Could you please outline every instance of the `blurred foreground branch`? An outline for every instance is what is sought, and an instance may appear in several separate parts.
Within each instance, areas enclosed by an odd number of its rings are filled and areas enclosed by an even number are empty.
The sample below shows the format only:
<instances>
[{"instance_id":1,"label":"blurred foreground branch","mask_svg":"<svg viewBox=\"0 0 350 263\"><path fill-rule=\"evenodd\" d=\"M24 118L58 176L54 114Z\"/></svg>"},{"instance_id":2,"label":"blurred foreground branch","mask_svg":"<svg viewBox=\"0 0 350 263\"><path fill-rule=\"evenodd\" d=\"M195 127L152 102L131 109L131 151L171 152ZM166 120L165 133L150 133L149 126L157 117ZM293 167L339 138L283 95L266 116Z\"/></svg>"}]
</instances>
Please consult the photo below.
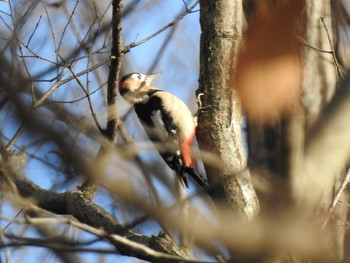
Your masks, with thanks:
<instances>
[{"instance_id":1,"label":"blurred foreground branch","mask_svg":"<svg viewBox=\"0 0 350 263\"><path fill-rule=\"evenodd\" d=\"M15 184L22 197L29 198L41 208L56 214L67 215L71 215L78 220L86 225L71 222L71 224L76 224L81 228L89 232L104 238L115 245L120 254L127 255L154 262L177 262L186 255L177 245L162 235L149 237L137 234L123 227L120 222L102 208L90 201L85 199L83 194L79 190L75 190L62 193L57 193L43 189L35 184L24 175L21 169L23 165L21 158L15 155L3 153L0 164L0 176L3 178L11 178Z\"/></svg>"},{"instance_id":2,"label":"blurred foreground branch","mask_svg":"<svg viewBox=\"0 0 350 263\"><path fill-rule=\"evenodd\" d=\"M350 161L350 138L349 134L350 128L350 75L349 72L341 83L329 105L324 109L322 117L319 121L313 128L306 141L305 153L302 174L295 183L298 192L295 196L300 197L299 204L309 204L313 206L317 205L322 195L326 188L332 185L335 179L339 174L343 174L347 165Z\"/></svg>"}]
</instances>

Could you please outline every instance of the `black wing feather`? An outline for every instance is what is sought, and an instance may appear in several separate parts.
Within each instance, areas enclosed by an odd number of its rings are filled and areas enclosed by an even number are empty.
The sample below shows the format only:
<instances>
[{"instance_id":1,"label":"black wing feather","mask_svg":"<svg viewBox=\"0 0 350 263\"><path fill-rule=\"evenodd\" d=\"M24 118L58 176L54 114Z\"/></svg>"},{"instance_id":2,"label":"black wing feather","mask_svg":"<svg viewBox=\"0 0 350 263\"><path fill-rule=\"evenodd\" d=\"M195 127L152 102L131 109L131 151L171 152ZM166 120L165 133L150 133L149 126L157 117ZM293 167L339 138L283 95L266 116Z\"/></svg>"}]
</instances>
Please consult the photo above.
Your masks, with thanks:
<instances>
[{"instance_id":1,"label":"black wing feather","mask_svg":"<svg viewBox=\"0 0 350 263\"><path fill-rule=\"evenodd\" d=\"M157 143L162 143L173 142L179 144L178 150L173 152L169 151L161 151L160 154L161 156L171 169L175 171L179 178L181 183L188 188L188 182L186 177L186 173L190 175L199 185L205 188L208 187L208 181L193 168L184 166L180 150L180 145L179 138L176 133L176 127L174 126L172 117L168 114L166 112L163 107L162 99L154 94L160 92L165 92L160 90L150 92L150 99L145 103L138 103L134 105L135 111L145 128L145 130L152 142ZM147 127L155 128L154 117L159 111L161 115L162 124L164 125L164 130L165 136L168 141L163 141L158 137L154 134L147 132Z\"/></svg>"},{"instance_id":2,"label":"black wing feather","mask_svg":"<svg viewBox=\"0 0 350 263\"><path fill-rule=\"evenodd\" d=\"M135 104L135 111L139 118L142 122L142 124L154 129L155 125L153 118L158 111L161 113L161 118L166 132L166 136L171 142L175 142L179 140L176 134L176 128L173 124L173 119L165 111L163 107L161 98L157 96L151 96L147 103L139 103ZM188 183L185 174L186 174L186 170L183 164L182 158L180 154L180 146L177 152L172 152L162 151L160 154L161 156L171 169L174 169L184 186L188 187ZM158 137L150 133L147 133L149 137L152 141L157 143L162 142ZM146 133L147 131L147 127L145 127ZM162 92L161 90L157 92Z\"/></svg>"}]
</instances>

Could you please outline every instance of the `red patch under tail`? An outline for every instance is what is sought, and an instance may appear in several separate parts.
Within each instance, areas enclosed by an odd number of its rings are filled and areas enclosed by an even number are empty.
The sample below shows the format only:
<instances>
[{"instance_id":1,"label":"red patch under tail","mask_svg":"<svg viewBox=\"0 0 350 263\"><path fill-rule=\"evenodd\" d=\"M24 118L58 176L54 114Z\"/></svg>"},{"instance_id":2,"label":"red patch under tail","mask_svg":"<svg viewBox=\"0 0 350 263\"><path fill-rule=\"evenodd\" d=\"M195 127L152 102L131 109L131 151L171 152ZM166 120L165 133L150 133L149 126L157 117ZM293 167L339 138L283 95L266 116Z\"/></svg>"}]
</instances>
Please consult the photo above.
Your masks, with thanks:
<instances>
[{"instance_id":1,"label":"red patch under tail","mask_svg":"<svg viewBox=\"0 0 350 263\"><path fill-rule=\"evenodd\" d=\"M192 163L191 150L191 146L194 136L194 131L193 134L187 138L182 141L181 148L184 165L186 167L191 167Z\"/></svg>"}]
</instances>

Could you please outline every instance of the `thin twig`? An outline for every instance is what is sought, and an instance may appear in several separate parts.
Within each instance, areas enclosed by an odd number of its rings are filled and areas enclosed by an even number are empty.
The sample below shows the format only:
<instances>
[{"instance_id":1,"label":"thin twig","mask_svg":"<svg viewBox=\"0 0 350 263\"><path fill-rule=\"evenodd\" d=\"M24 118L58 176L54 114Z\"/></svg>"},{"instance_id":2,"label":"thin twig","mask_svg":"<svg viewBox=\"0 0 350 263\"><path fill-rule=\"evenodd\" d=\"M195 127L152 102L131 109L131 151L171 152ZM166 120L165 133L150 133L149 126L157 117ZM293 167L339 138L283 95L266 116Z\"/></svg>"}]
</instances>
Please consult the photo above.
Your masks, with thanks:
<instances>
[{"instance_id":1,"label":"thin twig","mask_svg":"<svg viewBox=\"0 0 350 263\"><path fill-rule=\"evenodd\" d=\"M129 5L127 5L123 8L122 17L124 18L128 16L130 13L131 15L133 10L134 12L134 10L139 3L143 1L140 0L134 0L131 2L127 4Z\"/></svg>"},{"instance_id":2,"label":"thin twig","mask_svg":"<svg viewBox=\"0 0 350 263\"><path fill-rule=\"evenodd\" d=\"M7 13L2 10L0 10L0 13L5 14L3 15L11 16L11 14Z\"/></svg>"},{"instance_id":3,"label":"thin twig","mask_svg":"<svg viewBox=\"0 0 350 263\"><path fill-rule=\"evenodd\" d=\"M42 15L40 15L39 18L38 22L37 22L35 27L30 37L29 38L25 47L28 48L29 45L36 31L37 30L42 18Z\"/></svg>"},{"instance_id":4,"label":"thin twig","mask_svg":"<svg viewBox=\"0 0 350 263\"><path fill-rule=\"evenodd\" d=\"M86 57L87 63L86 69L87 68L89 68L91 62L93 65L97 63L94 56L93 55L92 48L95 44L96 38L92 40L89 44L86 42L95 25L97 25L97 31L101 26L101 22L99 23L100 18L99 17L97 13L96 6L95 2L93 2L94 7L95 15L94 19L86 33L84 37L82 39L81 37L78 28L80 27L76 25L76 24L74 20L72 21L71 26L72 29L79 40L80 45L82 49L86 51L87 55ZM94 73L98 82L99 83L103 83L103 79L100 75L98 71L94 72ZM89 85L90 81L89 80L90 72L87 72L86 81L86 89L89 94ZM102 17L102 19L104 18L105 14L105 12Z\"/></svg>"},{"instance_id":5,"label":"thin twig","mask_svg":"<svg viewBox=\"0 0 350 263\"><path fill-rule=\"evenodd\" d=\"M45 104L45 105L53 103L70 104L78 102L83 100L87 98L87 96L90 96L94 94L98 91L102 89L101 88L107 84L107 82L104 83L100 86L94 90L88 93L88 94L77 99L67 101L59 100L51 100L46 103Z\"/></svg>"},{"instance_id":6,"label":"thin twig","mask_svg":"<svg viewBox=\"0 0 350 263\"><path fill-rule=\"evenodd\" d=\"M338 202L350 208L350 204L342 201L343 200L338 200Z\"/></svg>"},{"instance_id":7,"label":"thin twig","mask_svg":"<svg viewBox=\"0 0 350 263\"><path fill-rule=\"evenodd\" d=\"M58 242L63 245L74 246L85 246L94 244L101 241L101 239L99 238L92 238L89 240L83 241L79 240L74 240L63 237L59 235L56 235L52 237L45 236L47 237L44 240L45 243L57 244ZM49 218L45 217L47 218L36 218L34 219L39 219L39 221L32 222L28 222L27 218L14 221L17 225L34 226L34 227L47 225L49 227L50 223L55 224L61 223L60 220L56 220L59 218ZM12 234L5 234L6 238L10 239L14 239L17 241L26 242L30 243L31 242L35 242L39 243L43 241L43 239L41 238L25 237ZM70 225L66 226L70 228Z\"/></svg>"},{"instance_id":8,"label":"thin twig","mask_svg":"<svg viewBox=\"0 0 350 263\"><path fill-rule=\"evenodd\" d=\"M56 62L58 65L59 61L59 56L57 47L56 42L56 38L55 34L51 20L51 16L50 16L45 3L44 1L41 1L47 17L48 22L52 37L52 40L54 47L56 58ZM56 71L56 75L59 75L58 68L57 66Z\"/></svg>"},{"instance_id":9,"label":"thin twig","mask_svg":"<svg viewBox=\"0 0 350 263\"><path fill-rule=\"evenodd\" d=\"M96 125L100 132L104 131L103 130L99 123L95 112L93 108L91 99L88 92L85 89L83 85L79 79L71 68L72 67L68 67L71 73L74 77L78 84L81 88L85 94L88 101L89 107L94 121Z\"/></svg>"},{"instance_id":10,"label":"thin twig","mask_svg":"<svg viewBox=\"0 0 350 263\"><path fill-rule=\"evenodd\" d=\"M9 247L7 245L6 247L5 236L2 230L0 228L0 247L4 247L6 260L7 263L12 263L12 259Z\"/></svg>"},{"instance_id":11,"label":"thin twig","mask_svg":"<svg viewBox=\"0 0 350 263\"><path fill-rule=\"evenodd\" d=\"M326 226L336 205L338 203L341 196L344 191L350 180L350 169L349 169L342 182L334 197L332 202L327 212L326 218L323 224L321 229L324 229Z\"/></svg>"},{"instance_id":12,"label":"thin twig","mask_svg":"<svg viewBox=\"0 0 350 263\"><path fill-rule=\"evenodd\" d=\"M199 197L203 195L205 193L201 191L196 191L188 195L184 198L178 199L180 200L176 200L171 204L170 204L166 207L161 208L164 209L163 212L166 213L173 211L183 206L187 203L188 203L192 200L193 201L194 199ZM125 223L124 225L127 229L131 229L137 226L150 219L153 219L150 215L146 214L144 214L130 222Z\"/></svg>"},{"instance_id":13,"label":"thin twig","mask_svg":"<svg viewBox=\"0 0 350 263\"><path fill-rule=\"evenodd\" d=\"M44 102L57 88L66 83L70 82L70 81L75 79L75 77L73 76L68 77L68 78L58 81L52 86L49 89L42 97L35 101L35 102L32 107L35 108L41 107ZM106 64L111 61L110 58L107 59L91 67L80 72L75 74L76 77L78 77L94 70L105 64Z\"/></svg>"},{"instance_id":14,"label":"thin twig","mask_svg":"<svg viewBox=\"0 0 350 263\"><path fill-rule=\"evenodd\" d=\"M192 11L199 2L199 0L197 0L192 6L188 8L186 7L185 11L179 16L174 20L157 31L144 39L137 42L134 42L124 47L123 52L124 54L129 52L130 50L131 49L144 43L148 41L161 33L175 24L181 20L188 14L192 12Z\"/></svg>"},{"instance_id":15,"label":"thin twig","mask_svg":"<svg viewBox=\"0 0 350 263\"><path fill-rule=\"evenodd\" d=\"M107 33L110 29L111 27L110 23L106 23L106 25L102 25L104 17L108 11L111 4L112 3L109 3L101 17L99 27L95 30L93 34L90 34L88 39L85 41L85 45L90 45L90 43L94 43L98 37L102 35L103 33L107 38ZM52 61L48 61L54 65L51 66L46 68L40 72L39 72L32 78L37 79L38 79L42 76L49 74L59 66L65 66L61 63L57 63ZM76 54L80 52L82 46L78 46L70 51L70 53L65 57L64 61L71 61L72 58L76 56ZM30 52L34 54L38 57L33 50L29 50ZM102 48L106 47L105 43L102 43ZM11 32L13 31L10 28Z\"/></svg>"},{"instance_id":16,"label":"thin twig","mask_svg":"<svg viewBox=\"0 0 350 263\"><path fill-rule=\"evenodd\" d=\"M22 123L18 129L15 134L5 147L5 151L9 152L14 145L17 140L23 132L24 130L24 124Z\"/></svg>"},{"instance_id":17,"label":"thin twig","mask_svg":"<svg viewBox=\"0 0 350 263\"><path fill-rule=\"evenodd\" d=\"M176 23L169 32L168 35L163 42L163 43L155 57L154 61L150 67L149 71L147 72L153 72L164 54L166 49L171 42L171 38L175 35L176 30L178 27Z\"/></svg>"},{"instance_id":18,"label":"thin twig","mask_svg":"<svg viewBox=\"0 0 350 263\"><path fill-rule=\"evenodd\" d=\"M13 8L10 2L9 4L11 12L11 18L12 24L14 29L10 29L12 28L4 21L4 22L8 29L12 32L14 40L15 38L16 40L16 44L18 45L18 49L21 54L22 55L23 55L22 44L24 47L24 43L21 40L18 34L19 31L16 30L19 26L15 21L12 14L13 14ZM29 71L28 66L25 59L22 59L23 63L22 63L26 71L28 77L31 78L31 75ZM32 94L34 94L33 92L32 90ZM9 43L12 42L11 40ZM29 10L28 8L27 12ZM20 21L17 22L20 23ZM34 32L33 33L34 35Z\"/></svg>"},{"instance_id":19,"label":"thin twig","mask_svg":"<svg viewBox=\"0 0 350 263\"><path fill-rule=\"evenodd\" d=\"M147 185L150 190L151 196L154 201L156 207L160 207L161 203L160 198L153 184L152 183L151 177L148 171L144 165L138 154L136 154L135 157L136 162L142 171L144 175ZM117 121L119 122L118 128L121 135L126 143L131 147L135 147L134 142L130 136L127 132L121 120Z\"/></svg>"},{"instance_id":20,"label":"thin twig","mask_svg":"<svg viewBox=\"0 0 350 263\"><path fill-rule=\"evenodd\" d=\"M36 58L40 59L51 64L53 64L55 70L56 68L56 67L60 65L60 64L54 61L52 61L43 57L39 55L22 41L16 33L14 29L10 27L10 25L4 20L2 16L0 16L0 20L3 22L6 27L12 34L16 35L16 38L15 38L18 43L22 45L32 54L34 55L30 57ZM22 56L16 55L22 58L23 57L29 57L31 56ZM11 41L8 42L11 43ZM21 47L20 45L18 46ZM40 73L39 75L41 75ZM14 26L15 28L15 25Z\"/></svg>"},{"instance_id":21,"label":"thin twig","mask_svg":"<svg viewBox=\"0 0 350 263\"><path fill-rule=\"evenodd\" d=\"M114 234L110 235L106 233L103 229L98 229L82 223L75 221L69 221L70 224L78 228L96 236L102 238L106 238L112 243L119 246L126 246L133 250L134 252L150 256L154 260L152 261L159 260L163 260L167 262L200 262L196 260L182 258L178 256L171 255L156 251L149 247L131 240L119 235ZM207 262L205 261L199 261L202 262Z\"/></svg>"},{"instance_id":22,"label":"thin twig","mask_svg":"<svg viewBox=\"0 0 350 263\"><path fill-rule=\"evenodd\" d=\"M307 42L305 39L300 36L296 36L297 40L302 44L316 51L323 53L332 54L332 51L330 50L325 50L315 47Z\"/></svg>"},{"instance_id":23,"label":"thin twig","mask_svg":"<svg viewBox=\"0 0 350 263\"><path fill-rule=\"evenodd\" d=\"M117 252L116 249L90 248L86 248L78 247L67 246L55 244L49 244L44 241L38 242L32 242L34 241L26 242L20 242L16 241L16 242L9 243L5 243L5 244L0 246L0 248L13 247L31 247L29 246L35 247L39 247L46 248L57 251L58 252L73 252L78 253L76 252L82 253L113 254L118 254L118 250Z\"/></svg>"},{"instance_id":24,"label":"thin twig","mask_svg":"<svg viewBox=\"0 0 350 263\"><path fill-rule=\"evenodd\" d=\"M7 228L11 225L22 212L23 210L23 208L21 208L14 217L11 218L11 219L8 223L2 230L2 232L5 232Z\"/></svg>"},{"instance_id":25,"label":"thin twig","mask_svg":"<svg viewBox=\"0 0 350 263\"><path fill-rule=\"evenodd\" d=\"M331 48L331 52L334 63L337 71L343 80L344 76L342 72L341 69L341 68L336 57L336 55L330 35L328 31L328 29L324 21L324 17L321 17L321 21L325 29L326 33L329 43L329 44Z\"/></svg>"},{"instance_id":26,"label":"thin twig","mask_svg":"<svg viewBox=\"0 0 350 263\"><path fill-rule=\"evenodd\" d=\"M61 35L61 36L58 46L57 52L59 52L60 49L63 41L64 36L71 21L72 21L73 15L74 15L79 2L80 1L76 1L76 2L71 13L65 26ZM66 3L67 2L63 1L63 7L66 12L67 12L67 8Z\"/></svg>"}]
</instances>

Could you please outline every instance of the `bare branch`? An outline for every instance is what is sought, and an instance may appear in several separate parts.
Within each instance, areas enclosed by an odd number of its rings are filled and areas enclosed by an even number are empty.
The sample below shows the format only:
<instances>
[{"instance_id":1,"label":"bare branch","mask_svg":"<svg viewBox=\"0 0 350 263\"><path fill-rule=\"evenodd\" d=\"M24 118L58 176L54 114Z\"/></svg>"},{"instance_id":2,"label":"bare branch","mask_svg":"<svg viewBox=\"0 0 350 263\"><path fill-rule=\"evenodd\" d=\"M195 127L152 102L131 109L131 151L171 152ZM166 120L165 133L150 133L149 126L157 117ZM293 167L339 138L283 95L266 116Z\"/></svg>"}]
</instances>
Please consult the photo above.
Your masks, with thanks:
<instances>
[{"instance_id":1,"label":"bare branch","mask_svg":"<svg viewBox=\"0 0 350 263\"><path fill-rule=\"evenodd\" d=\"M6 244L5 238L4 231L0 229L0 247L4 247L5 252L6 262L11 263L12 263L12 259L10 250L8 246Z\"/></svg>"},{"instance_id":2,"label":"bare branch","mask_svg":"<svg viewBox=\"0 0 350 263\"><path fill-rule=\"evenodd\" d=\"M192 12L195 7L199 2L199 0L198 0L190 7L188 9L186 5L186 10L174 20L157 31L144 39L137 42L134 42L124 47L123 52L124 54L129 52L130 50L131 49L144 43L148 41L161 33L167 29L171 27L181 20L188 14Z\"/></svg>"},{"instance_id":3,"label":"bare branch","mask_svg":"<svg viewBox=\"0 0 350 263\"><path fill-rule=\"evenodd\" d=\"M34 29L27 42L26 46L28 49L28 45L29 46L33 36L34 36L35 33L38 28L42 18L42 15L40 15L37 23Z\"/></svg>"},{"instance_id":4,"label":"bare branch","mask_svg":"<svg viewBox=\"0 0 350 263\"><path fill-rule=\"evenodd\" d=\"M122 0L112 0L112 41L111 58L111 62L109 71L107 93L108 119L106 129L104 135L114 143L116 143L116 129L118 125L117 112L117 105L116 100L118 84L117 85L121 65L122 51L123 47L121 30L122 30L121 20L122 8Z\"/></svg>"},{"instance_id":5,"label":"bare branch","mask_svg":"<svg viewBox=\"0 0 350 263\"><path fill-rule=\"evenodd\" d=\"M332 51L330 50L325 50L315 47L307 42L305 39L300 36L296 36L297 40L304 45L316 51L324 53L332 54Z\"/></svg>"},{"instance_id":6,"label":"bare branch","mask_svg":"<svg viewBox=\"0 0 350 263\"><path fill-rule=\"evenodd\" d=\"M23 132L24 131L24 127L23 123L22 123L11 140L8 143L5 147L5 151L9 152L14 145L17 140Z\"/></svg>"},{"instance_id":7,"label":"bare branch","mask_svg":"<svg viewBox=\"0 0 350 263\"><path fill-rule=\"evenodd\" d=\"M39 107L42 106L46 99L58 88L64 84L69 82L75 79L75 77L78 77L88 73L111 61L109 58L105 60L104 60L101 62L92 66L89 68L75 74L75 76L72 76L62 80L58 81L52 86L49 89L44 95L37 100L35 102L32 107L34 108L34 109Z\"/></svg>"},{"instance_id":8,"label":"bare branch","mask_svg":"<svg viewBox=\"0 0 350 263\"><path fill-rule=\"evenodd\" d=\"M55 34L55 30L54 29L51 21L51 17L46 6L45 1L41 1L45 11L48 22L52 37L52 41L54 46L56 58L56 62L58 65L59 61L58 51L56 40ZM56 68L57 74L58 75L59 75L59 71L58 67Z\"/></svg>"},{"instance_id":9,"label":"bare branch","mask_svg":"<svg viewBox=\"0 0 350 263\"><path fill-rule=\"evenodd\" d=\"M326 218L322 226L322 228L323 230L326 226L330 218L335 207L340 200L339 200L341 196L348 184L350 180L350 170L348 170L340 186L335 195L329 208L327 212Z\"/></svg>"},{"instance_id":10,"label":"bare branch","mask_svg":"<svg viewBox=\"0 0 350 263\"><path fill-rule=\"evenodd\" d=\"M10 154L6 156L7 161L3 159L0 167L7 167L0 170L0 176L5 176L4 171L11 173L12 178L17 187L20 194L24 197L29 197L35 200L40 207L57 214L65 214L72 215L81 222L88 225L76 224L81 228L94 234L108 239L113 244L117 247L121 254L139 257L141 259L150 260L153 262L178 262L185 254L178 254L181 250L173 243L168 247L162 247L163 237L159 235L159 240L155 237L150 238L136 234L127 229L118 221L103 209L90 201L85 200L81 192L76 190L63 193L57 193L46 190L36 185L30 180L26 178L24 174L20 171L20 167L16 165L17 159ZM151 248L152 244L157 248L158 252ZM171 256L163 253L169 253L178 256ZM7 162L11 163L9 166Z\"/></svg>"},{"instance_id":11,"label":"bare branch","mask_svg":"<svg viewBox=\"0 0 350 263\"><path fill-rule=\"evenodd\" d=\"M61 38L58 45L57 51L58 53L61 47L62 43L62 42L68 27L72 20L74 14L78 5L79 1L76 1L76 2L70 15L61 35ZM66 2L64 1L61 3L63 4L65 8L66 6ZM67 13L66 7L65 10ZM77 33L76 34L77 36Z\"/></svg>"},{"instance_id":12,"label":"bare branch","mask_svg":"<svg viewBox=\"0 0 350 263\"><path fill-rule=\"evenodd\" d=\"M334 64L338 73L341 77L343 80L344 76L340 66L337 59L335 50L334 49L333 43L330 36L328 29L324 21L324 17L321 17L321 21L325 29L326 33L329 43L329 44L331 48L331 52Z\"/></svg>"},{"instance_id":13,"label":"bare branch","mask_svg":"<svg viewBox=\"0 0 350 263\"><path fill-rule=\"evenodd\" d=\"M93 107L89 93L85 90L85 88L82 83L81 83L79 79L75 74L71 67L68 67L68 68L72 74L78 84L85 94L86 98L87 98L89 107L94 121L99 131L102 132L103 130L100 125L97 118L96 114L93 108Z\"/></svg>"},{"instance_id":14,"label":"bare branch","mask_svg":"<svg viewBox=\"0 0 350 263\"><path fill-rule=\"evenodd\" d=\"M341 84L332 100L323 112L323 117L313 128L308 137L305 149L305 154L303 170L302 173L305 174L296 181L298 192L295 196L298 196L300 205L304 205L308 204L312 206L318 204L321 195L334 181L336 175L342 173L346 165L350 159L350 138L349 134L350 126L350 75L348 74ZM312 191L309 190L311 186Z\"/></svg>"}]
</instances>

